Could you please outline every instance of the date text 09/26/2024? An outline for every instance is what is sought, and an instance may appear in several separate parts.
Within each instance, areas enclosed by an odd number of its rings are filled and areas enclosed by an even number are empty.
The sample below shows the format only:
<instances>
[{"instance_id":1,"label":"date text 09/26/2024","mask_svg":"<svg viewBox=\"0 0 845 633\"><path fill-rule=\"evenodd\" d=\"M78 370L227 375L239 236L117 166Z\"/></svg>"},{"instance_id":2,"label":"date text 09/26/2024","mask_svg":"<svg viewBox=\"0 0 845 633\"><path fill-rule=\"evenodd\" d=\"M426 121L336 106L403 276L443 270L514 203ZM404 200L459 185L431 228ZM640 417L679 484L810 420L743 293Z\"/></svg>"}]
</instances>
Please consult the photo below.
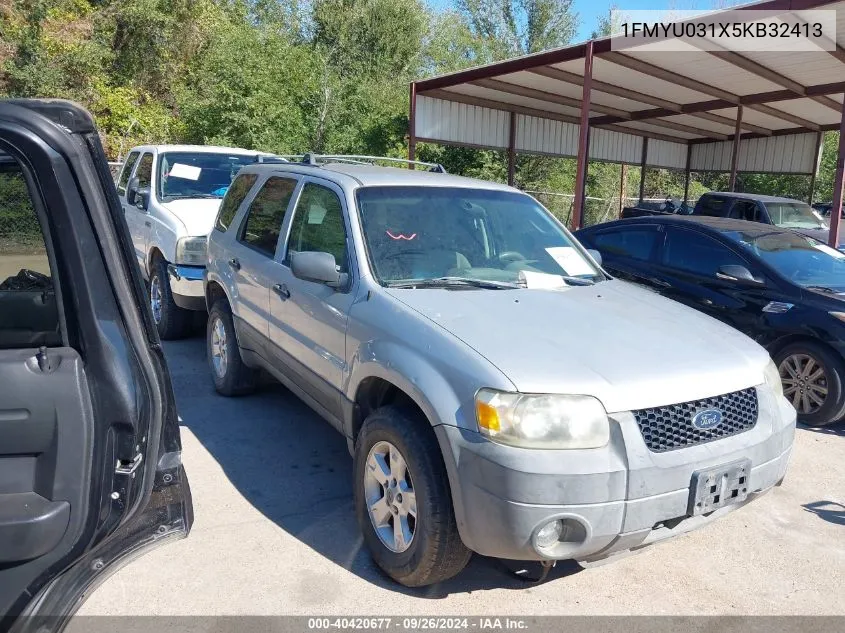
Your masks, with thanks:
<instances>
[{"instance_id":1,"label":"date text 09/26/2024","mask_svg":"<svg viewBox=\"0 0 845 633\"><path fill-rule=\"evenodd\" d=\"M323 618L308 618L308 630L317 631L342 630L403 630L407 631L426 630L528 630L528 624L525 619L504 617L361 617L323 617Z\"/></svg>"}]
</instances>

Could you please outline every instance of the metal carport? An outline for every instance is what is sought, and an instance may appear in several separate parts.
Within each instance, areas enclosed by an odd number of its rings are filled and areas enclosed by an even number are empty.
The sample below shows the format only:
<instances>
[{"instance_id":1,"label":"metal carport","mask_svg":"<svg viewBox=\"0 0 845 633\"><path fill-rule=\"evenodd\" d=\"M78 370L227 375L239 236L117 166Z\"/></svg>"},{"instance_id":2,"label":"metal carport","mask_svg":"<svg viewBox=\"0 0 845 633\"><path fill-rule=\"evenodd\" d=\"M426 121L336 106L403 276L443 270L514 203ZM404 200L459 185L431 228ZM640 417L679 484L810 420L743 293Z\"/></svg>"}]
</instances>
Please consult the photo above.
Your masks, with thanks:
<instances>
[{"instance_id":1,"label":"metal carport","mask_svg":"<svg viewBox=\"0 0 845 633\"><path fill-rule=\"evenodd\" d=\"M578 158L572 226L576 229L582 222L588 159L685 170L688 184L690 171L729 171L732 190L738 171L816 175L823 131L839 129L840 135L834 193L834 209L841 208L845 157L845 0L772 0L730 9L734 22L747 9L783 12L817 9L836 10L836 49L827 51L765 50L758 51L706 50L678 41L672 43L685 50L667 54L645 45L620 50L618 38L605 38L411 83L410 92L409 158L414 159L416 143L420 141L508 151L509 181L512 185L517 152ZM838 246L840 213L831 213L830 244Z\"/></svg>"}]
</instances>

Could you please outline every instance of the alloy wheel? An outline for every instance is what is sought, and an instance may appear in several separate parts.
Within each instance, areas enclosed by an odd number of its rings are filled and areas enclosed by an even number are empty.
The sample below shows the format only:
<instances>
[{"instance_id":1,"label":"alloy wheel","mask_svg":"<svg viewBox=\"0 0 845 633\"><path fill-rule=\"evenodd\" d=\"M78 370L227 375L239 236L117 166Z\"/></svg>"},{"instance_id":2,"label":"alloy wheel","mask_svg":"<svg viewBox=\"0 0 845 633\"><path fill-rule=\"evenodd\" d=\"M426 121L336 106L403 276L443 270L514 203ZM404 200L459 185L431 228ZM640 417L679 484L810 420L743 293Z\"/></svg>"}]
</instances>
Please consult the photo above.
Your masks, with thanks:
<instances>
[{"instance_id":1,"label":"alloy wheel","mask_svg":"<svg viewBox=\"0 0 845 633\"><path fill-rule=\"evenodd\" d=\"M221 379L225 377L228 363L227 352L227 336L225 326L221 318L216 316L212 324L210 348L213 367L216 374Z\"/></svg>"},{"instance_id":2,"label":"alloy wheel","mask_svg":"<svg viewBox=\"0 0 845 633\"><path fill-rule=\"evenodd\" d=\"M410 472L405 459L394 445L385 441L380 441L372 447L367 457L364 486L365 497L369 516L376 533L383 544L393 552L400 553L406 551L412 544L417 527L417 509L415 492Z\"/></svg>"},{"instance_id":3,"label":"alloy wheel","mask_svg":"<svg viewBox=\"0 0 845 633\"><path fill-rule=\"evenodd\" d=\"M783 385L784 395L800 414L812 414L818 411L824 404L828 394L828 385L827 376L823 367L816 359L807 354L797 353L787 357L779 364L779 370Z\"/></svg>"},{"instance_id":4,"label":"alloy wheel","mask_svg":"<svg viewBox=\"0 0 845 633\"><path fill-rule=\"evenodd\" d=\"M154 320L156 324L160 324L162 316L162 291L160 277L157 275L153 275L150 285L150 304Z\"/></svg>"}]
</instances>

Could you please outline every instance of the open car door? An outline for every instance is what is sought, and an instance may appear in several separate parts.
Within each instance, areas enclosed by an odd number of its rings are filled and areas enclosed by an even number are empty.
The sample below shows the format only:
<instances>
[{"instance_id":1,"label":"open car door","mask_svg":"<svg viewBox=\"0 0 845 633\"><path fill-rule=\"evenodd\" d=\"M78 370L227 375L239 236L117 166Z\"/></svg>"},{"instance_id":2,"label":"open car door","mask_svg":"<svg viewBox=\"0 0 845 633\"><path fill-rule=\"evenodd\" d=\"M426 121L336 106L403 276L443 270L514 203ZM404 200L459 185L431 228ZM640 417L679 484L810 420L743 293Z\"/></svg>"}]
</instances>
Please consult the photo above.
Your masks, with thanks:
<instances>
[{"instance_id":1,"label":"open car door","mask_svg":"<svg viewBox=\"0 0 845 633\"><path fill-rule=\"evenodd\" d=\"M115 570L154 545L187 536L193 519L190 492L182 465L178 420L170 381L111 174L91 116L78 106L66 101L0 100L0 631L60 631L79 606L83 596Z\"/></svg>"}]
</instances>

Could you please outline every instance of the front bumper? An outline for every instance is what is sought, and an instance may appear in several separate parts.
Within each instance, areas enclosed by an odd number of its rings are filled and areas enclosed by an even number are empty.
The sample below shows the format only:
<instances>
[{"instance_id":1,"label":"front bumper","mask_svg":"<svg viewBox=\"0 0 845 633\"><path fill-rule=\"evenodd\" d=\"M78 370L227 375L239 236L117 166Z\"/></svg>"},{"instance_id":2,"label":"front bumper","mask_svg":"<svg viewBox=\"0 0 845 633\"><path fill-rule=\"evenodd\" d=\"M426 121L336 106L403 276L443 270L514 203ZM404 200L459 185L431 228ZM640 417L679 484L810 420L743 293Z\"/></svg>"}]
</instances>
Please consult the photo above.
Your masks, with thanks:
<instances>
[{"instance_id":1,"label":"front bumper","mask_svg":"<svg viewBox=\"0 0 845 633\"><path fill-rule=\"evenodd\" d=\"M784 399L777 399L766 389L758 389L759 419L754 428L738 435L665 453L649 452L632 413L611 414L611 442L601 449L544 451L514 448L493 443L477 433L448 425L435 428L449 475L458 526L463 541L470 549L483 555L516 560L571 559L591 561L650 544L696 529L760 496L784 479L795 430L795 411ZM751 460L747 499L741 503L723 507L707 515L688 516L690 485L694 471L718 467L742 459ZM536 532L553 519L563 519L564 530L558 542L549 549L535 547Z\"/></svg>"},{"instance_id":2,"label":"front bumper","mask_svg":"<svg viewBox=\"0 0 845 633\"><path fill-rule=\"evenodd\" d=\"M171 293L177 306L184 309L202 311L206 310L203 277L206 267L168 264L168 277Z\"/></svg>"}]
</instances>

